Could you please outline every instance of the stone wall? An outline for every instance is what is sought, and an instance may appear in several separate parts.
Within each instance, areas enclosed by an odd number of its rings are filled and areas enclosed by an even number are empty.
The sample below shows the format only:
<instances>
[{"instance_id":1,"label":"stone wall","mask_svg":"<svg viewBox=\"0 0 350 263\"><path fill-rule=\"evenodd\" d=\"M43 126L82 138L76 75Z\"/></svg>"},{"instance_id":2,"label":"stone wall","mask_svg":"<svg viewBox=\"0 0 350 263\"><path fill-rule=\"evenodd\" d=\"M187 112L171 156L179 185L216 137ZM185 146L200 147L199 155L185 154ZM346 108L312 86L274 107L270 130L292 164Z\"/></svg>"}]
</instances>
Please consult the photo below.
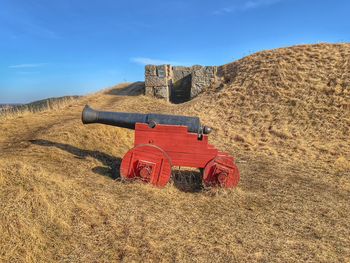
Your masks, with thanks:
<instances>
[{"instance_id":1,"label":"stone wall","mask_svg":"<svg viewBox=\"0 0 350 263\"><path fill-rule=\"evenodd\" d=\"M192 73L191 94L191 98L195 97L199 94L206 88L213 84L215 82L216 76L216 67L214 66L193 66L192 69Z\"/></svg>"},{"instance_id":2,"label":"stone wall","mask_svg":"<svg viewBox=\"0 0 350 263\"><path fill-rule=\"evenodd\" d=\"M171 74L170 69L170 65L161 65L157 66L153 65L147 65L145 68L145 94L149 96L153 96L159 98L169 101L170 97L171 78L170 75Z\"/></svg>"},{"instance_id":3,"label":"stone wall","mask_svg":"<svg viewBox=\"0 0 350 263\"><path fill-rule=\"evenodd\" d=\"M152 96L176 103L179 103L187 101L195 97L199 94L206 88L210 86L215 82L217 74L217 66L200 66L198 65L190 67L163 65L156 66L154 65L147 65L145 68L145 95Z\"/></svg>"},{"instance_id":4,"label":"stone wall","mask_svg":"<svg viewBox=\"0 0 350 263\"><path fill-rule=\"evenodd\" d=\"M177 66L173 66L172 69L172 74L173 72L172 78L174 83L192 74L192 67Z\"/></svg>"}]
</instances>

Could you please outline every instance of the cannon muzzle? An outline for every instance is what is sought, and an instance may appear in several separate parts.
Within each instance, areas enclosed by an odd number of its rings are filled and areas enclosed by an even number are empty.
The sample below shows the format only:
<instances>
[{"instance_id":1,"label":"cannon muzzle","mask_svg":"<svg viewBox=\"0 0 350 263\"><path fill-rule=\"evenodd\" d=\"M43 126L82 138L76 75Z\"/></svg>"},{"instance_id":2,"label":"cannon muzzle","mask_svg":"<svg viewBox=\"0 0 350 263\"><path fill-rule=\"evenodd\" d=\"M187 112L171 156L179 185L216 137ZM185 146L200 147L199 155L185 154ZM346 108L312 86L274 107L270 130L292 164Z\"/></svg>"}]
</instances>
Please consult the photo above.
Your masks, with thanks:
<instances>
[{"instance_id":1,"label":"cannon muzzle","mask_svg":"<svg viewBox=\"0 0 350 263\"><path fill-rule=\"evenodd\" d=\"M95 123L98 119L98 112L94 110L90 107L87 105L86 105L83 110L82 115L82 120L83 124Z\"/></svg>"},{"instance_id":2,"label":"cannon muzzle","mask_svg":"<svg viewBox=\"0 0 350 263\"><path fill-rule=\"evenodd\" d=\"M201 126L200 121L198 117L193 117L173 115L155 114L151 113L149 114L129 113L117 112L113 112L97 111L86 105L82 113L82 120L83 124L87 124L98 123L120 127L131 129L135 129L136 123L143 123L148 124L151 128L158 124L171 125L183 126L187 126L189 132L201 134L209 134L212 129L206 126Z\"/></svg>"}]
</instances>

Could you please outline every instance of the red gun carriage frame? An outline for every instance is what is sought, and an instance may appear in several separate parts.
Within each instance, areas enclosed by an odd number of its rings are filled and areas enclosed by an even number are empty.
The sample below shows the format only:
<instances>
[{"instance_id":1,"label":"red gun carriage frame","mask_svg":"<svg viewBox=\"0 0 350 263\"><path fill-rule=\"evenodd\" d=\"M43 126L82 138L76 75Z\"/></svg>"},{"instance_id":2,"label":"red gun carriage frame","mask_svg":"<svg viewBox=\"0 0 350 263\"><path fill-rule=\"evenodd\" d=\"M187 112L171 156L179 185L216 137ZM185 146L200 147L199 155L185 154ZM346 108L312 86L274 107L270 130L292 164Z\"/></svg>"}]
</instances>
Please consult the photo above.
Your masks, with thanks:
<instances>
[{"instance_id":1,"label":"red gun carriage frame","mask_svg":"<svg viewBox=\"0 0 350 263\"><path fill-rule=\"evenodd\" d=\"M189 133L187 126L179 126L158 124L153 127L149 125L141 123L136 123L135 128L135 138L134 147L127 152L123 158L120 169L121 177L128 180L139 179L158 187L163 187L170 181L172 166L180 166L198 168L203 170L203 182L205 186L216 186L230 188L237 186L240 176L239 171L234 162L234 158L226 153L218 151L214 146L208 143L208 136L204 134L199 138L198 133Z\"/></svg>"}]
</instances>

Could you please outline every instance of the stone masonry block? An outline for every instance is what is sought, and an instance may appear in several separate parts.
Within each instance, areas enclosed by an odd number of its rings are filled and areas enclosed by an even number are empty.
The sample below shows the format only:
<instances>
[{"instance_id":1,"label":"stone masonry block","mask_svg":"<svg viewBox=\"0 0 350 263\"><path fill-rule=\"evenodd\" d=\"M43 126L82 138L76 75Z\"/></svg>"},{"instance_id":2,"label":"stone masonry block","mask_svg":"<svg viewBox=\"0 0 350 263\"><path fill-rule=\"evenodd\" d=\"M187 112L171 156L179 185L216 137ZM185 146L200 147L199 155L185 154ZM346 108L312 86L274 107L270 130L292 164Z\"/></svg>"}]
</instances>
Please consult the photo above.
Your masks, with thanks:
<instances>
[{"instance_id":1,"label":"stone masonry block","mask_svg":"<svg viewBox=\"0 0 350 263\"><path fill-rule=\"evenodd\" d=\"M160 78L156 76L148 76L147 78L146 76L145 82L145 86L160 87L167 86L168 84L168 82L166 78Z\"/></svg>"},{"instance_id":2,"label":"stone masonry block","mask_svg":"<svg viewBox=\"0 0 350 263\"><path fill-rule=\"evenodd\" d=\"M163 87L155 87L154 90L154 95L156 98L165 99L167 101L169 101L169 87L165 86Z\"/></svg>"},{"instance_id":3,"label":"stone masonry block","mask_svg":"<svg viewBox=\"0 0 350 263\"><path fill-rule=\"evenodd\" d=\"M146 86L145 89L145 95L148 96L154 96L154 88L149 86Z\"/></svg>"},{"instance_id":4,"label":"stone masonry block","mask_svg":"<svg viewBox=\"0 0 350 263\"><path fill-rule=\"evenodd\" d=\"M145 74L146 78L148 76L156 76L157 74L156 66L152 65L146 65L145 68Z\"/></svg>"}]
</instances>

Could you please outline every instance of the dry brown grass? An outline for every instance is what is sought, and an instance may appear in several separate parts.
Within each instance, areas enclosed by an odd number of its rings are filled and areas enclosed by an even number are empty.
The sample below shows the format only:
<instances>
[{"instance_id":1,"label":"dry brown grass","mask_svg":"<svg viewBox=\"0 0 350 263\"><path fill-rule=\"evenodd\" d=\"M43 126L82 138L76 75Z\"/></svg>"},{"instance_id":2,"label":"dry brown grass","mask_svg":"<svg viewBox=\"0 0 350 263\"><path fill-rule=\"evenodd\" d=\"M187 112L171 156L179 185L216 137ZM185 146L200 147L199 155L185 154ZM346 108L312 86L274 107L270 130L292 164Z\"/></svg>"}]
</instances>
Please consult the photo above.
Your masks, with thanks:
<instances>
[{"instance_id":1,"label":"dry brown grass","mask_svg":"<svg viewBox=\"0 0 350 263\"><path fill-rule=\"evenodd\" d=\"M135 86L121 85L110 90L74 101L59 110L1 119L0 152L0 260L6 262L189 262L350 262L350 166L349 128L350 124L349 69L350 45L323 45L303 46L261 52L224 66L224 88L217 90L211 89L193 101L179 105L173 105L142 96L122 96L127 89L135 95ZM82 126L80 119L81 110L86 102L95 108L118 111L177 113L200 116L204 123L212 125L215 129L210 141L235 156L242 175L239 187L233 190L215 190L192 193L180 191L173 183L161 190L139 183L123 183L114 176L123 155L133 144L133 131L100 125Z\"/></svg>"},{"instance_id":2,"label":"dry brown grass","mask_svg":"<svg viewBox=\"0 0 350 263\"><path fill-rule=\"evenodd\" d=\"M67 97L54 98L48 99L27 104L17 106L6 109L3 109L0 113L0 118L3 119L11 119L17 116L18 117L23 117L29 115L35 114L39 112L51 111L60 110L68 105L69 105L79 97L75 96L65 96Z\"/></svg>"}]
</instances>

